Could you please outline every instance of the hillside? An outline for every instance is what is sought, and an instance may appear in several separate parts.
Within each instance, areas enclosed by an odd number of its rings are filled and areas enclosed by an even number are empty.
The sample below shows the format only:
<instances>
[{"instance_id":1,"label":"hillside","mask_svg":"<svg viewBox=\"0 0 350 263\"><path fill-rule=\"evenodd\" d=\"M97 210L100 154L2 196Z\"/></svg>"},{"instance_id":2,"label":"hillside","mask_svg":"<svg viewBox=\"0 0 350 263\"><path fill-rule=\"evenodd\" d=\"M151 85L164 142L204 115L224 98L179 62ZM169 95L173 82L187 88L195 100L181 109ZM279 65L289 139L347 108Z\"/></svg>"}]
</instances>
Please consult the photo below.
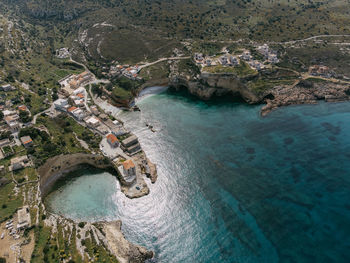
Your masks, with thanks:
<instances>
[{"instance_id":1,"label":"hillside","mask_svg":"<svg viewBox=\"0 0 350 263\"><path fill-rule=\"evenodd\" d=\"M91 58L108 60L119 59L125 61L135 62L168 54L179 41L186 39L213 41L245 39L252 39L258 41L284 41L305 38L313 35L328 34L349 34L350 30L349 17L349 0L323 1L295 1L279 0L275 1L229 0L204 1L200 0L177 0L173 1L143 0L109 0L101 1L83 0L79 1L47 0L28 0L6 1L1 0L3 12L16 14L30 23L39 23L50 31L55 31L56 37L65 39L70 33L76 37L84 32L87 41L83 45L86 52Z\"/></svg>"}]
</instances>

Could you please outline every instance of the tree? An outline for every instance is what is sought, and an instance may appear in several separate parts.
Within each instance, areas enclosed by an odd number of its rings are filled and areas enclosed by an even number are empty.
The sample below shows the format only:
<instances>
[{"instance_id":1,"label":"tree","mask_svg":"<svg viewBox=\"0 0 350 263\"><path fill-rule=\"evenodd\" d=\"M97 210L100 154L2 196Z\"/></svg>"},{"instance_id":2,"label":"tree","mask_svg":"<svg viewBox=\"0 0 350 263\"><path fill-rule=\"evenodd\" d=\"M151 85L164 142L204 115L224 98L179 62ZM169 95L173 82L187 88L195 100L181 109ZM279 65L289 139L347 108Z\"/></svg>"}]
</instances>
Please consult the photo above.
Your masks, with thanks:
<instances>
[{"instance_id":1,"label":"tree","mask_svg":"<svg viewBox=\"0 0 350 263\"><path fill-rule=\"evenodd\" d=\"M32 120L32 116L30 116L28 111L20 111L19 116L22 123L27 123L31 121Z\"/></svg>"},{"instance_id":2,"label":"tree","mask_svg":"<svg viewBox=\"0 0 350 263\"><path fill-rule=\"evenodd\" d=\"M3 112L1 110L0 112L0 121L3 120L4 116Z\"/></svg>"}]
</instances>

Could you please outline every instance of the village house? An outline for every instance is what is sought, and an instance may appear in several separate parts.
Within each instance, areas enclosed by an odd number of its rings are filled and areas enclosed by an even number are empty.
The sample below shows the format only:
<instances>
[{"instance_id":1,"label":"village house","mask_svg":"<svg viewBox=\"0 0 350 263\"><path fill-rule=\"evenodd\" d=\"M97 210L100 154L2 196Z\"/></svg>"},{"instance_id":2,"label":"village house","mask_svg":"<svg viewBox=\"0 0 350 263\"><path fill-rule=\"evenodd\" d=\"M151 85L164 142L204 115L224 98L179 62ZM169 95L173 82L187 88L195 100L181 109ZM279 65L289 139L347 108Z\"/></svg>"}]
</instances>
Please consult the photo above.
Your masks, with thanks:
<instances>
[{"instance_id":1,"label":"village house","mask_svg":"<svg viewBox=\"0 0 350 263\"><path fill-rule=\"evenodd\" d=\"M20 138L20 140L24 147L27 148L31 147L33 144L33 142L30 136L24 136Z\"/></svg>"},{"instance_id":2,"label":"village house","mask_svg":"<svg viewBox=\"0 0 350 263\"><path fill-rule=\"evenodd\" d=\"M113 134L109 134L105 137L107 138L107 142L109 143L111 147L115 148L119 146L119 141L115 135Z\"/></svg>"},{"instance_id":3,"label":"village house","mask_svg":"<svg viewBox=\"0 0 350 263\"><path fill-rule=\"evenodd\" d=\"M134 162L130 159L128 160L127 160L123 162L123 166L124 174L127 176L135 176L136 174L136 168Z\"/></svg>"},{"instance_id":4,"label":"village house","mask_svg":"<svg viewBox=\"0 0 350 263\"><path fill-rule=\"evenodd\" d=\"M75 99L74 102L75 105L79 107L85 106L84 105L84 100L82 99Z\"/></svg>"},{"instance_id":5,"label":"village house","mask_svg":"<svg viewBox=\"0 0 350 263\"><path fill-rule=\"evenodd\" d=\"M210 59L206 59L205 62L206 66L211 66L212 64L212 60Z\"/></svg>"},{"instance_id":6,"label":"village house","mask_svg":"<svg viewBox=\"0 0 350 263\"><path fill-rule=\"evenodd\" d=\"M314 76L322 76L326 78L332 78L330 77L334 76L334 72L332 72L329 68L329 67L321 65L314 65L309 67L309 73Z\"/></svg>"},{"instance_id":7,"label":"village house","mask_svg":"<svg viewBox=\"0 0 350 263\"><path fill-rule=\"evenodd\" d=\"M0 147L2 147L10 145L11 141L10 143L10 140L7 138L0 140Z\"/></svg>"},{"instance_id":8,"label":"village house","mask_svg":"<svg viewBox=\"0 0 350 263\"><path fill-rule=\"evenodd\" d=\"M260 70L265 66L260 62L255 60L256 61L250 61L248 64L253 68L259 71Z\"/></svg>"},{"instance_id":9,"label":"village house","mask_svg":"<svg viewBox=\"0 0 350 263\"><path fill-rule=\"evenodd\" d=\"M16 132L20 129L20 125L18 121L19 120L19 116L16 114L12 114L14 115L9 115L4 118L6 123L9 127L12 132Z\"/></svg>"},{"instance_id":10,"label":"village house","mask_svg":"<svg viewBox=\"0 0 350 263\"><path fill-rule=\"evenodd\" d=\"M11 110L4 110L3 113L4 117L16 114L16 112Z\"/></svg>"},{"instance_id":11,"label":"village house","mask_svg":"<svg viewBox=\"0 0 350 263\"><path fill-rule=\"evenodd\" d=\"M221 64L225 66L226 65L228 64L228 59L226 55L222 56L221 56L219 60Z\"/></svg>"},{"instance_id":12,"label":"village house","mask_svg":"<svg viewBox=\"0 0 350 263\"><path fill-rule=\"evenodd\" d=\"M30 113L26 105L22 105L18 106L18 111L21 111L26 112L26 111Z\"/></svg>"},{"instance_id":13,"label":"village house","mask_svg":"<svg viewBox=\"0 0 350 263\"><path fill-rule=\"evenodd\" d=\"M194 55L194 59L197 64L202 64L204 60L203 54L201 53L195 53Z\"/></svg>"},{"instance_id":14,"label":"village house","mask_svg":"<svg viewBox=\"0 0 350 263\"><path fill-rule=\"evenodd\" d=\"M102 113L99 115L100 119L102 119L104 121L108 120L109 118L106 114Z\"/></svg>"},{"instance_id":15,"label":"village house","mask_svg":"<svg viewBox=\"0 0 350 263\"><path fill-rule=\"evenodd\" d=\"M241 56L242 59L246 61L250 61L252 58L250 51L247 50L243 52Z\"/></svg>"},{"instance_id":16,"label":"village house","mask_svg":"<svg viewBox=\"0 0 350 263\"><path fill-rule=\"evenodd\" d=\"M30 165L29 160L27 156L28 155L23 155L25 156L16 157L11 159L11 163L9 169L11 171L13 171L17 170L22 169Z\"/></svg>"},{"instance_id":17,"label":"village house","mask_svg":"<svg viewBox=\"0 0 350 263\"><path fill-rule=\"evenodd\" d=\"M80 121L85 117L85 115L84 111L74 106L71 107L67 110L68 112L69 113L75 118Z\"/></svg>"},{"instance_id":18,"label":"village house","mask_svg":"<svg viewBox=\"0 0 350 263\"><path fill-rule=\"evenodd\" d=\"M231 66L237 66L238 64L238 59L237 58L233 56L229 56L228 59L228 64Z\"/></svg>"},{"instance_id":19,"label":"village house","mask_svg":"<svg viewBox=\"0 0 350 263\"><path fill-rule=\"evenodd\" d=\"M58 100L54 101L54 105L55 109L63 111L65 111L65 113L70 106L67 99L56 99Z\"/></svg>"},{"instance_id":20,"label":"village house","mask_svg":"<svg viewBox=\"0 0 350 263\"><path fill-rule=\"evenodd\" d=\"M110 132L110 130L104 125L100 125L95 128L99 133L104 135Z\"/></svg>"},{"instance_id":21,"label":"village house","mask_svg":"<svg viewBox=\"0 0 350 263\"><path fill-rule=\"evenodd\" d=\"M91 112L95 115L96 115L96 116L100 114L99 110L98 110L97 106L94 105L90 107Z\"/></svg>"},{"instance_id":22,"label":"village house","mask_svg":"<svg viewBox=\"0 0 350 263\"><path fill-rule=\"evenodd\" d=\"M90 116L92 117L88 117L84 119L84 120L89 127L95 128L101 124L99 120L99 119L94 116Z\"/></svg>"},{"instance_id":23,"label":"village house","mask_svg":"<svg viewBox=\"0 0 350 263\"><path fill-rule=\"evenodd\" d=\"M136 168L134 162L130 159L125 161L124 160L122 167L122 173L124 180L128 183L133 183L136 179ZM119 171L121 170L120 168Z\"/></svg>"},{"instance_id":24,"label":"village house","mask_svg":"<svg viewBox=\"0 0 350 263\"><path fill-rule=\"evenodd\" d=\"M31 220L29 208L28 206L24 206L23 208L19 209L17 213L18 221L17 226L17 230L20 230L25 229L31 226Z\"/></svg>"},{"instance_id":25,"label":"village house","mask_svg":"<svg viewBox=\"0 0 350 263\"><path fill-rule=\"evenodd\" d=\"M133 135L125 139L121 142L123 150L128 152L130 154L135 154L140 151L141 151L141 148L137 138L135 135Z\"/></svg>"}]
</instances>

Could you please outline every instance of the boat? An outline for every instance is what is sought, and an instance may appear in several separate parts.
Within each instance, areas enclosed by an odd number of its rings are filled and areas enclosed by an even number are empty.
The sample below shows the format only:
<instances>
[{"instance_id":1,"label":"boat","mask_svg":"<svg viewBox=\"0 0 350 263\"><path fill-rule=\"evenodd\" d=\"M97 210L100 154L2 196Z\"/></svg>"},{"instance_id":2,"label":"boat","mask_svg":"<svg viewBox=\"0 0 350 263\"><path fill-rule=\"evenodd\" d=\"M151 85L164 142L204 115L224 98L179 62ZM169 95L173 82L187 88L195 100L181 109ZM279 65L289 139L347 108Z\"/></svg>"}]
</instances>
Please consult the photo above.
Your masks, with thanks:
<instances>
[{"instance_id":1,"label":"boat","mask_svg":"<svg viewBox=\"0 0 350 263\"><path fill-rule=\"evenodd\" d=\"M5 235L5 233L2 233L1 235L1 239L3 239Z\"/></svg>"}]
</instances>

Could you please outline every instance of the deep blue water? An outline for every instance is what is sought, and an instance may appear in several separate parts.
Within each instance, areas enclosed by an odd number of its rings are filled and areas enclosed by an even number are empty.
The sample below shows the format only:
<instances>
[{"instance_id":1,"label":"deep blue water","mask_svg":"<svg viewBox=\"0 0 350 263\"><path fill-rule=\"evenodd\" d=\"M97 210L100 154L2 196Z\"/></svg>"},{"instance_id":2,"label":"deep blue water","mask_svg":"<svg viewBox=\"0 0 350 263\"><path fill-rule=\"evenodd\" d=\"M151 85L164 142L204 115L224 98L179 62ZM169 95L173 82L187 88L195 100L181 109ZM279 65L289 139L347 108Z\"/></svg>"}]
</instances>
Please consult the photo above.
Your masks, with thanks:
<instances>
[{"instance_id":1,"label":"deep blue water","mask_svg":"<svg viewBox=\"0 0 350 263\"><path fill-rule=\"evenodd\" d=\"M128 239L156 252L155 262L337 262L350 262L350 103L322 103L318 105L294 106L280 109L263 118L259 114L260 106L253 106L237 103L207 103L167 92L145 98L137 103L143 112L123 113L120 117L127 122L127 127L137 134L149 158L158 165L159 180L151 187L151 194L140 199L129 200L120 192L118 182L107 173L94 171L73 180L50 198L53 209L73 218L82 220L117 219L123 220L123 229ZM101 184L100 190L83 195L95 183ZM146 122L152 124L158 132L154 133L144 126Z\"/></svg>"}]
</instances>

